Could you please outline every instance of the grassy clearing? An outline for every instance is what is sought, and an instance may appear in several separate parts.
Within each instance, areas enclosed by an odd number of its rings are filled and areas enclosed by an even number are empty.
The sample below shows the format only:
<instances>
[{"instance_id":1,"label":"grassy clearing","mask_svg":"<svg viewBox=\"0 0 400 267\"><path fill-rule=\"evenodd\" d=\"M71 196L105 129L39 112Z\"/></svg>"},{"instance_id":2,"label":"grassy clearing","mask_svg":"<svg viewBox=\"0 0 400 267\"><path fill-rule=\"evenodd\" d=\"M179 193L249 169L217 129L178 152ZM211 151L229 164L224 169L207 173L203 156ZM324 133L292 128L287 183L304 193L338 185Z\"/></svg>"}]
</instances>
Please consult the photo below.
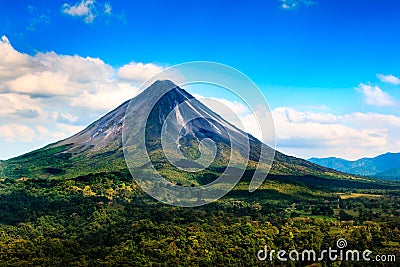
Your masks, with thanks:
<instances>
[{"instance_id":1,"label":"grassy clearing","mask_svg":"<svg viewBox=\"0 0 400 267\"><path fill-rule=\"evenodd\" d=\"M379 198L383 196L384 195L379 194L375 194L361 193L338 193L341 199L359 198L361 197L370 198Z\"/></svg>"}]
</instances>

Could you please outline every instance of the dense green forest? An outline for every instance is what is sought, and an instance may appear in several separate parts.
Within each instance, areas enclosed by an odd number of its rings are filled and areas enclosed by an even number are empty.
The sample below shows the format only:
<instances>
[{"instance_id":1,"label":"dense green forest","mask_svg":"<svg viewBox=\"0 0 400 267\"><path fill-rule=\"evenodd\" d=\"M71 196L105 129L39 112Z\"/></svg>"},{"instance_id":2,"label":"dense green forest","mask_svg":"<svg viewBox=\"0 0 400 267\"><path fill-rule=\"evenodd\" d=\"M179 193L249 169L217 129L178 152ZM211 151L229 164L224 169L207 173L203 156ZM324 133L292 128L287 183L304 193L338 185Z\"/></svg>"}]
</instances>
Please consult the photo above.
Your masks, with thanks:
<instances>
[{"instance_id":1,"label":"dense green forest","mask_svg":"<svg viewBox=\"0 0 400 267\"><path fill-rule=\"evenodd\" d=\"M399 258L400 230L400 196L398 184L376 184L366 181L334 180L308 176L303 177L270 175L260 189L253 193L248 193L248 181L243 180L226 196L214 203L196 208L180 208L166 205L153 200L141 191L128 173L123 171L92 174L69 179L1 179L0 184L0 266L270 266L274 265L291 266L303 266L309 264L315 266L365 266L365 262L331 261L327 259L321 262L282 262L277 260L259 261L256 253L265 246L274 250L309 249L319 250L335 246L339 237L347 240L349 249L368 250L374 251L371 258L378 254L395 255ZM396 266L396 263L385 263L369 262L369 265L384 266ZM337 201L340 196L340 222L337 218Z\"/></svg>"}]
</instances>

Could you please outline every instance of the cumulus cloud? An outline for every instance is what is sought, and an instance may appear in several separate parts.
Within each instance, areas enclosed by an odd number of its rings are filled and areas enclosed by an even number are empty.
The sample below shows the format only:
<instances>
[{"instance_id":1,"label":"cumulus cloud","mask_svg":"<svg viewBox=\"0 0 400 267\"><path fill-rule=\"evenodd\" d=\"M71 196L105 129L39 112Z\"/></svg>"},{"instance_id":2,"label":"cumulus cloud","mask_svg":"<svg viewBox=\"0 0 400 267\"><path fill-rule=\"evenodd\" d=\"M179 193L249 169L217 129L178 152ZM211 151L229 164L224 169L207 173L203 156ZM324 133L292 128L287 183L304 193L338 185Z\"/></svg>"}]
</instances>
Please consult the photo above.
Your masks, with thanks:
<instances>
[{"instance_id":1,"label":"cumulus cloud","mask_svg":"<svg viewBox=\"0 0 400 267\"><path fill-rule=\"evenodd\" d=\"M86 57L84 58L79 56L59 55L53 52L47 53L38 53L35 57L35 62L40 62L40 69L51 69L58 73L67 74L71 82L87 83L95 81L100 81L106 78L108 78L114 75L114 71L112 67L104 63L101 59L97 58Z\"/></svg>"},{"instance_id":2,"label":"cumulus cloud","mask_svg":"<svg viewBox=\"0 0 400 267\"><path fill-rule=\"evenodd\" d=\"M281 148L284 152L300 155L306 158L316 156L320 157L335 156L351 159L377 155L389 151L400 151L400 144L397 137L400 130L400 117L389 115L373 113L364 113L358 112L337 116L329 113L325 114L299 111L288 107L281 107L273 110L273 116L276 128L276 134L277 146ZM320 121L325 116L330 119Z\"/></svg>"},{"instance_id":3,"label":"cumulus cloud","mask_svg":"<svg viewBox=\"0 0 400 267\"><path fill-rule=\"evenodd\" d=\"M53 52L43 53L39 53L34 56L30 56L19 52L14 49L7 38L3 36L0 42L0 92L2 96L6 95L15 97L20 96L35 98L41 98L58 97L63 96L73 100L76 97L82 97L90 95L105 95L109 97L114 94L113 98L121 100L129 96L135 95L137 91L137 86L159 71L163 70L163 67L154 64L132 63L126 65L117 70L100 59L96 58L64 55L59 55ZM105 109L109 108L109 106L102 108Z\"/></svg>"},{"instance_id":4,"label":"cumulus cloud","mask_svg":"<svg viewBox=\"0 0 400 267\"><path fill-rule=\"evenodd\" d=\"M396 105L396 102L392 96L382 90L380 87L376 86L372 86L368 84L365 84L361 83L356 89L364 95L365 101L368 105L379 106L392 106Z\"/></svg>"},{"instance_id":5,"label":"cumulus cloud","mask_svg":"<svg viewBox=\"0 0 400 267\"><path fill-rule=\"evenodd\" d=\"M134 81L134 82L146 80L146 78L150 77L155 75L163 70L163 68L152 63L145 64L141 63L132 62L126 65L125 65L118 69L118 76L129 81Z\"/></svg>"},{"instance_id":6,"label":"cumulus cloud","mask_svg":"<svg viewBox=\"0 0 400 267\"><path fill-rule=\"evenodd\" d=\"M262 139L262 132L258 121L255 115L246 105L241 102L235 100L231 101L223 98L210 97L206 97L198 94L193 94L193 96L205 105L231 123L240 129L246 132L250 133L257 138Z\"/></svg>"},{"instance_id":7,"label":"cumulus cloud","mask_svg":"<svg viewBox=\"0 0 400 267\"><path fill-rule=\"evenodd\" d=\"M38 110L34 109L17 109L15 113L15 115L25 118L35 118L39 117L39 113Z\"/></svg>"},{"instance_id":8,"label":"cumulus cloud","mask_svg":"<svg viewBox=\"0 0 400 267\"><path fill-rule=\"evenodd\" d=\"M32 58L27 55L14 50L6 36L2 36L0 42L0 79L11 79L17 77L22 74L26 73L30 70L33 65Z\"/></svg>"},{"instance_id":9,"label":"cumulus cloud","mask_svg":"<svg viewBox=\"0 0 400 267\"><path fill-rule=\"evenodd\" d=\"M64 55L60 55L53 52L41 53L32 56L16 51L4 35L0 41L0 127L0 140L6 141L19 140L30 141L36 145L30 148L36 148L70 135L81 129L108 111L116 107L125 101L133 97L138 93L139 85L149 78L156 72L163 70L163 67L154 64L132 63L116 69L97 58ZM125 78L121 78L118 73L121 68L127 70ZM0 158L8 158L6 150L0 153ZM26 130L27 135L23 137L22 132ZM18 124L9 124L13 121L18 121Z\"/></svg>"},{"instance_id":10,"label":"cumulus cloud","mask_svg":"<svg viewBox=\"0 0 400 267\"><path fill-rule=\"evenodd\" d=\"M40 105L40 101L33 99L26 95L22 95L11 93L6 93L4 94L0 94L0 104L1 102L0 111L0 119L8 116L14 116L12 117L18 116L31 118L39 116L42 111Z\"/></svg>"},{"instance_id":11,"label":"cumulus cloud","mask_svg":"<svg viewBox=\"0 0 400 267\"><path fill-rule=\"evenodd\" d=\"M106 82L114 76L114 71L112 67L104 63L102 60L88 57L84 58L77 56L68 56L58 55L53 52L47 53L40 53L30 59L31 64L29 68L22 69L19 76L6 82L3 90L18 93L25 93L30 95L47 97L63 95L66 96L72 96L84 90L92 92L97 90L96 85L100 85Z\"/></svg>"},{"instance_id":12,"label":"cumulus cloud","mask_svg":"<svg viewBox=\"0 0 400 267\"><path fill-rule=\"evenodd\" d=\"M295 109L286 107L287 108L281 108L277 110L281 114L285 116L287 121L293 123L307 123L314 122L322 124L328 124L337 122L337 117L334 115L330 113L323 113L307 112L309 111L303 112L299 112Z\"/></svg>"},{"instance_id":13,"label":"cumulus cloud","mask_svg":"<svg viewBox=\"0 0 400 267\"><path fill-rule=\"evenodd\" d=\"M210 97L205 97L201 95L197 94L193 94L193 96L207 106L211 108L218 113L221 113L217 110L223 106L224 106L238 115L242 115L250 113L250 111L247 106L246 106L242 103L238 101L230 101L226 99L222 98Z\"/></svg>"},{"instance_id":14,"label":"cumulus cloud","mask_svg":"<svg viewBox=\"0 0 400 267\"><path fill-rule=\"evenodd\" d=\"M87 91L83 91L78 97L73 98L71 102L71 106L76 107L80 107L87 108L100 111L105 110L110 110L116 107L122 103L121 99L122 100L127 100L131 98L139 92L138 88L127 83L121 82L110 87L113 89L111 91L110 88L101 88L97 91L95 93L91 93Z\"/></svg>"},{"instance_id":15,"label":"cumulus cloud","mask_svg":"<svg viewBox=\"0 0 400 267\"><path fill-rule=\"evenodd\" d=\"M275 147L274 128L271 113L265 106L250 107L241 99L234 97L234 100L229 100L224 98L204 96L194 92L193 96L202 103L232 124L262 141L270 146ZM189 85L189 88L185 87L185 89L191 90ZM250 109L254 107L254 110Z\"/></svg>"},{"instance_id":16,"label":"cumulus cloud","mask_svg":"<svg viewBox=\"0 0 400 267\"><path fill-rule=\"evenodd\" d=\"M0 126L0 140L6 141L9 142L19 140L17 141L26 142L31 142L35 136L35 132L29 127L28 126L19 124L12 123L10 124Z\"/></svg>"},{"instance_id":17,"label":"cumulus cloud","mask_svg":"<svg viewBox=\"0 0 400 267\"><path fill-rule=\"evenodd\" d=\"M112 11L112 7L110 3L106 2L107 3L101 3L94 0L82 0L81 2L77 2L72 5L67 3L63 4L61 9L64 14L74 17L78 17L83 19L86 24L90 24L94 22L98 18L107 18L113 17L124 20L123 13L114 15Z\"/></svg>"},{"instance_id":18,"label":"cumulus cloud","mask_svg":"<svg viewBox=\"0 0 400 267\"><path fill-rule=\"evenodd\" d=\"M400 117L393 115L370 113L355 112L339 116L323 110L319 112L307 111L300 111L296 109L288 107L278 107L271 111L275 127L275 140L277 149L287 154L299 156L304 158L315 157L324 157L335 156L350 159L357 159L363 157L372 157L390 151L400 151L400 142L397 135L400 131ZM241 103L220 98L209 98L198 95L193 95L230 122L248 132L254 136L268 143L271 140L262 139L258 122L254 113L251 113L249 109Z\"/></svg>"},{"instance_id":19,"label":"cumulus cloud","mask_svg":"<svg viewBox=\"0 0 400 267\"><path fill-rule=\"evenodd\" d=\"M35 96L49 96L56 95L60 94L65 95L71 94L68 89L67 85L67 79L66 75L45 71L40 73L34 74L28 74L20 77L7 83L6 86L11 92L20 93L24 93L29 94Z\"/></svg>"},{"instance_id":20,"label":"cumulus cloud","mask_svg":"<svg viewBox=\"0 0 400 267\"><path fill-rule=\"evenodd\" d=\"M58 122L63 123L73 123L77 121L79 117L73 114L60 112L53 112L52 114L52 118Z\"/></svg>"},{"instance_id":21,"label":"cumulus cloud","mask_svg":"<svg viewBox=\"0 0 400 267\"><path fill-rule=\"evenodd\" d=\"M395 85L399 85L400 83L400 78L396 77L397 76L389 75L377 74L378 79L385 83L389 83Z\"/></svg>"},{"instance_id":22,"label":"cumulus cloud","mask_svg":"<svg viewBox=\"0 0 400 267\"><path fill-rule=\"evenodd\" d=\"M26 125L18 123L9 123L11 124L0 125L0 141L10 143L32 143L36 145L37 141L47 143L60 140L78 132L84 128L81 126L75 126L62 123L57 123L58 131L49 131L49 129L42 125Z\"/></svg>"},{"instance_id":23,"label":"cumulus cloud","mask_svg":"<svg viewBox=\"0 0 400 267\"><path fill-rule=\"evenodd\" d=\"M94 8L94 2L96 1L90 0L82 0L79 4L79 2L74 5L69 5L71 4L65 3L62 8L62 12L68 15L72 16L83 17L85 23L92 23L95 17L94 12L93 14Z\"/></svg>"}]
</instances>

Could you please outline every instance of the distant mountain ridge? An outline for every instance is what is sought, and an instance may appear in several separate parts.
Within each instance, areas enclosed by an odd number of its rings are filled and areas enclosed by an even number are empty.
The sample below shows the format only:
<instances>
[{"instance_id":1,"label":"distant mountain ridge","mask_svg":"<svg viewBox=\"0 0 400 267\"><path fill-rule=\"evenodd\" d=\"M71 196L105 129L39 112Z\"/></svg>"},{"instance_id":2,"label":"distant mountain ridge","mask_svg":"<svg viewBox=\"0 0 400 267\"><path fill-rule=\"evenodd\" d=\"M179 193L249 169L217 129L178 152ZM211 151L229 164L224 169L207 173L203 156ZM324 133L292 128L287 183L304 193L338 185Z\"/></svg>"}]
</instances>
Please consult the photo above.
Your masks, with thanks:
<instances>
[{"instance_id":1,"label":"distant mountain ridge","mask_svg":"<svg viewBox=\"0 0 400 267\"><path fill-rule=\"evenodd\" d=\"M334 169L339 171L357 175L368 176L385 179L392 180L400 180L400 153L391 153L389 152L373 158L362 158L358 160L352 161L334 157L322 158L310 158L309 161L319 165Z\"/></svg>"}]
</instances>

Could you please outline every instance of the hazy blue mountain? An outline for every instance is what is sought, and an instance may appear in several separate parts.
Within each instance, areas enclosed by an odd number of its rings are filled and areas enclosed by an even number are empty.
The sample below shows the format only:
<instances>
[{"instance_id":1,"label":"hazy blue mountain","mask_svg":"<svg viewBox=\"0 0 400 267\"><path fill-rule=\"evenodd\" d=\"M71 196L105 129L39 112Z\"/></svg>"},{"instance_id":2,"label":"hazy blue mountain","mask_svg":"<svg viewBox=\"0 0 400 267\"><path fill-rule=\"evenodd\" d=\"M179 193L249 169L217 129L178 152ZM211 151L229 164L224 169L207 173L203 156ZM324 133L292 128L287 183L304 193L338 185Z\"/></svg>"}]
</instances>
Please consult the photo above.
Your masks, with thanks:
<instances>
[{"instance_id":1,"label":"hazy blue mountain","mask_svg":"<svg viewBox=\"0 0 400 267\"><path fill-rule=\"evenodd\" d=\"M340 171L352 174L388 179L395 179L400 180L400 153L386 153L373 158L362 158L358 160L352 161L347 160L339 158L332 157L326 158L310 158L309 161L313 162L313 163Z\"/></svg>"},{"instance_id":2,"label":"hazy blue mountain","mask_svg":"<svg viewBox=\"0 0 400 267\"><path fill-rule=\"evenodd\" d=\"M400 168L393 168L388 170L387 170L383 172L379 173L373 176L381 179L390 180L400 180Z\"/></svg>"}]
</instances>

